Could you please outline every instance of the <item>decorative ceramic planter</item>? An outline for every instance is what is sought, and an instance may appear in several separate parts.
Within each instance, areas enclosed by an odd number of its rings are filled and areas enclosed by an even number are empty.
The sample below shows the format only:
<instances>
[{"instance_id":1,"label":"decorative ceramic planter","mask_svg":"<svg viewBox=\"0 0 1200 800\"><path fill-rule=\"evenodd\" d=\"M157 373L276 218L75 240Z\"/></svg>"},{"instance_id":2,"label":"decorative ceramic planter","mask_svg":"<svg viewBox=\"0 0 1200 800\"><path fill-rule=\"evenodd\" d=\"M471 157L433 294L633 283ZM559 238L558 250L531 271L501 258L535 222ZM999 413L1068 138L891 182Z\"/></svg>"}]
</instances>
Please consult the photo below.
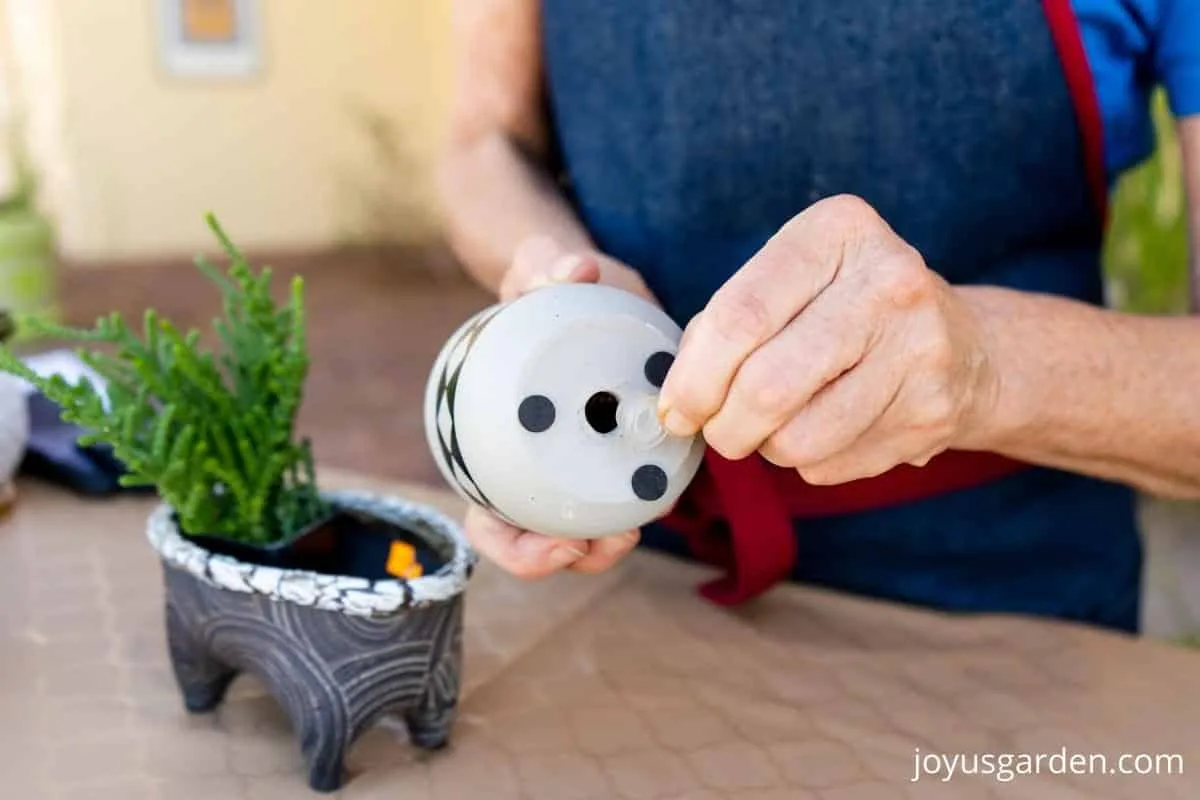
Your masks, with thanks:
<instances>
[{"instance_id":1,"label":"decorative ceramic planter","mask_svg":"<svg viewBox=\"0 0 1200 800\"><path fill-rule=\"evenodd\" d=\"M12 502L14 494L12 482L26 449L30 431L30 424L27 398L21 383L9 376L0 374L0 510L7 508Z\"/></svg>"},{"instance_id":2,"label":"decorative ceramic planter","mask_svg":"<svg viewBox=\"0 0 1200 800\"><path fill-rule=\"evenodd\" d=\"M325 495L337 509L372 518L415 537L441 557L439 569L415 578L370 579L249 563L201 547L178 530L173 510L163 504L150 516L146 533L165 566L166 621L171 660L186 709L198 713L216 709L233 679L243 671L260 679L289 715L307 765L309 786L317 792L337 791L344 782L343 755L356 738L382 716L396 714L406 723L413 745L434 750L447 744L454 723L460 686L464 592L478 558L457 526L438 511L398 499L359 492L332 492Z\"/></svg>"},{"instance_id":3,"label":"decorative ceramic planter","mask_svg":"<svg viewBox=\"0 0 1200 800\"><path fill-rule=\"evenodd\" d=\"M641 526L668 512L699 470L705 446L699 436L682 438L668 435L656 417L657 396L676 353L683 332L665 312L636 295L601 284L569 284L539 289L508 303L486 308L465 322L445 343L431 370L425 393L425 426L429 447L446 481L465 499L522 528L566 538L592 538L616 534Z\"/></svg>"}]
</instances>

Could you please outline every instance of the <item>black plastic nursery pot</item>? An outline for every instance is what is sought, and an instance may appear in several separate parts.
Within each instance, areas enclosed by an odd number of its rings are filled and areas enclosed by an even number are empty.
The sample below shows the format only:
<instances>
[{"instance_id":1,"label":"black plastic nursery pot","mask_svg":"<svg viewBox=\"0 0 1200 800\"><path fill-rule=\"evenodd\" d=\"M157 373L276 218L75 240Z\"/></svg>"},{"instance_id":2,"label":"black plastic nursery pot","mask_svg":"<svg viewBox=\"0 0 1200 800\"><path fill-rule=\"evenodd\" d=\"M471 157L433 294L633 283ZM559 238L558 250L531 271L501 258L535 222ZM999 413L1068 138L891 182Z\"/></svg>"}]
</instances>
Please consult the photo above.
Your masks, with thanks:
<instances>
[{"instance_id":1,"label":"black plastic nursery pot","mask_svg":"<svg viewBox=\"0 0 1200 800\"><path fill-rule=\"evenodd\" d=\"M207 550L251 564L378 580L390 577L413 577L438 571L448 558L408 527L353 508L334 507L328 515L282 539L267 544L255 544L207 534L180 531L184 537Z\"/></svg>"},{"instance_id":2,"label":"black plastic nursery pot","mask_svg":"<svg viewBox=\"0 0 1200 800\"><path fill-rule=\"evenodd\" d=\"M393 715L405 722L414 746L437 750L449 741L456 715L461 680L463 600L477 558L456 524L436 510L395 498L355 492L328 493L335 513L275 547L259 548L180 532L173 509L161 504L148 519L147 535L164 565L167 639L176 680L187 710L200 714L217 708L237 674L252 674L263 683L288 714L307 765L309 788L322 793L339 790L345 781L343 758L350 745L380 718Z\"/></svg>"}]
</instances>

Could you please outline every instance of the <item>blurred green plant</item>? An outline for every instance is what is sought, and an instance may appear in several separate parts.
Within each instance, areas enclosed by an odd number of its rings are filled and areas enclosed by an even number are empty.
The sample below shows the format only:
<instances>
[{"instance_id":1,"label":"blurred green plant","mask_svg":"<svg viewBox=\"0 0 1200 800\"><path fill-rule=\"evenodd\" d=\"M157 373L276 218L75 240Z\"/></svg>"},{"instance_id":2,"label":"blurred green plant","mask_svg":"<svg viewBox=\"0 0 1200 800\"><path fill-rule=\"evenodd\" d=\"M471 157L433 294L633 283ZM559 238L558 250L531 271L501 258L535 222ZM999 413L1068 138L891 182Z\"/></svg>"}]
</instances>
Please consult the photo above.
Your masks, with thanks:
<instances>
[{"instance_id":1,"label":"blurred green plant","mask_svg":"<svg viewBox=\"0 0 1200 800\"><path fill-rule=\"evenodd\" d=\"M1112 199L1112 217L1105 245L1104 265L1112 306L1126 311L1149 314L1180 314L1189 311L1188 241L1185 197L1178 140L1164 94L1158 91L1153 99L1152 108L1158 145L1151 158L1123 177L1116 187Z\"/></svg>"},{"instance_id":2,"label":"blurred green plant","mask_svg":"<svg viewBox=\"0 0 1200 800\"><path fill-rule=\"evenodd\" d=\"M5 160L4 171L8 179L0 191L0 306L22 314L36 313L49 318L57 318L56 232L51 220L39 207L39 176L29 148L26 101L19 82L12 78L17 72L10 48L0 48L0 90L7 98L7 114L0 117L0 159Z\"/></svg>"},{"instance_id":3,"label":"blurred green plant","mask_svg":"<svg viewBox=\"0 0 1200 800\"><path fill-rule=\"evenodd\" d=\"M38 208L39 178L26 145L22 120L14 115L10 121L3 156L7 159L12 181L0 198L0 305L20 313L36 313L48 317L56 317L56 233L50 218Z\"/></svg>"}]
</instances>

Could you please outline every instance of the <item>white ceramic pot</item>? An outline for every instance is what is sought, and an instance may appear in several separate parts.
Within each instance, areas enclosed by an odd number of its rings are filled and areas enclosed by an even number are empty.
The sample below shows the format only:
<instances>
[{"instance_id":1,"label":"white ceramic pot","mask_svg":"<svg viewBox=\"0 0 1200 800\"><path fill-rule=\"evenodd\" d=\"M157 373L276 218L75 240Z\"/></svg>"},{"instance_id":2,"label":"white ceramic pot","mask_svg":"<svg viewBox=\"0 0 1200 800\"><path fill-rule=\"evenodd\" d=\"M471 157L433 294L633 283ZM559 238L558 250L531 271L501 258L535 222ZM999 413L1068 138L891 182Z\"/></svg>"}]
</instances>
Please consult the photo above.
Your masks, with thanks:
<instances>
[{"instance_id":1,"label":"white ceramic pot","mask_svg":"<svg viewBox=\"0 0 1200 800\"><path fill-rule=\"evenodd\" d=\"M610 287L591 284L571 284L540 289L509 303L489 307L468 320L449 339L434 363L425 394L425 427L430 448L446 481L466 499L525 529L566 538L593 538L616 534L645 524L665 514L687 487L698 470L705 446L699 437L672 438L658 425L656 396L676 351L683 331L663 311L635 295Z\"/></svg>"},{"instance_id":2,"label":"white ceramic pot","mask_svg":"<svg viewBox=\"0 0 1200 800\"><path fill-rule=\"evenodd\" d=\"M5 488L9 486L22 459L28 442L30 426L28 403L22 384L16 379L6 374L0 374L0 496Z\"/></svg>"}]
</instances>

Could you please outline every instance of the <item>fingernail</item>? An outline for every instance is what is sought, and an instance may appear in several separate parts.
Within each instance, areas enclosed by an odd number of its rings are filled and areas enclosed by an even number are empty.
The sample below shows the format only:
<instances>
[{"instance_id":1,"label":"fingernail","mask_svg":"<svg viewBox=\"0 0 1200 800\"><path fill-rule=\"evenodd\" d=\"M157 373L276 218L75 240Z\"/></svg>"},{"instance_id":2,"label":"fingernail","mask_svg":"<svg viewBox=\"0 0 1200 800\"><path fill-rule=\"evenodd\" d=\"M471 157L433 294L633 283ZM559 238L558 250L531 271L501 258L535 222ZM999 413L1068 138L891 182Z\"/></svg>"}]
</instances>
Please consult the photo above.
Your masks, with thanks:
<instances>
[{"instance_id":1,"label":"fingernail","mask_svg":"<svg viewBox=\"0 0 1200 800\"><path fill-rule=\"evenodd\" d=\"M672 404L665 391L661 389L656 402L656 413L661 423L671 411Z\"/></svg>"},{"instance_id":2,"label":"fingernail","mask_svg":"<svg viewBox=\"0 0 1200 800\"><path fill-rule=\"evenodd\" d=\"M530 280L526 287L526 291L530 291L542 288L550 285L551 281L545 274L539 274Z\"/></svg>"},{"instance_id":3,"label":"fingernail","mask_svg":"<svg viewBox=\"0 0 1200 800\"><path fill-rule=\"evenodd\" d=\"M627 532L623 534L623 538L627 540L637 542L640 538L640 530L635 529Z\"/></svg>"},{"instance_id":4,"label":"fingernail","mask_svg":"<svg viewBox=\"0 0 1200 800\"><path fill-rule=\"evenodd\" d=\"M566 566L573 563L586 555L585 552L577 548L569 546L560 546L552 551L550 558L551 562L557 566Z\"/></svg>"},{"instance_id":5,"label":"fingernail","mask_svg":"<svg viewBox=\"0 0 1200 800\"><path fill-rule=\"evenodd\" d=\"M570 278L575 271L584 261L584 257L580 255L572 255L560 261L553 269L551 275L551 279L555 281L564 281Z\"/></svg>"},{"instance_id":6,"label":"fingernail","mask_svg":"<svg viewBox=\"0 0 1200 800\"><path fill-rule=\"evenodd\" d=\"M686 436L690 436L696 432L696 428L692 421L679 412L673 409L668 409L662 420L663 427L672 435L681 437Z\"/></svg>"}]
</instances>

